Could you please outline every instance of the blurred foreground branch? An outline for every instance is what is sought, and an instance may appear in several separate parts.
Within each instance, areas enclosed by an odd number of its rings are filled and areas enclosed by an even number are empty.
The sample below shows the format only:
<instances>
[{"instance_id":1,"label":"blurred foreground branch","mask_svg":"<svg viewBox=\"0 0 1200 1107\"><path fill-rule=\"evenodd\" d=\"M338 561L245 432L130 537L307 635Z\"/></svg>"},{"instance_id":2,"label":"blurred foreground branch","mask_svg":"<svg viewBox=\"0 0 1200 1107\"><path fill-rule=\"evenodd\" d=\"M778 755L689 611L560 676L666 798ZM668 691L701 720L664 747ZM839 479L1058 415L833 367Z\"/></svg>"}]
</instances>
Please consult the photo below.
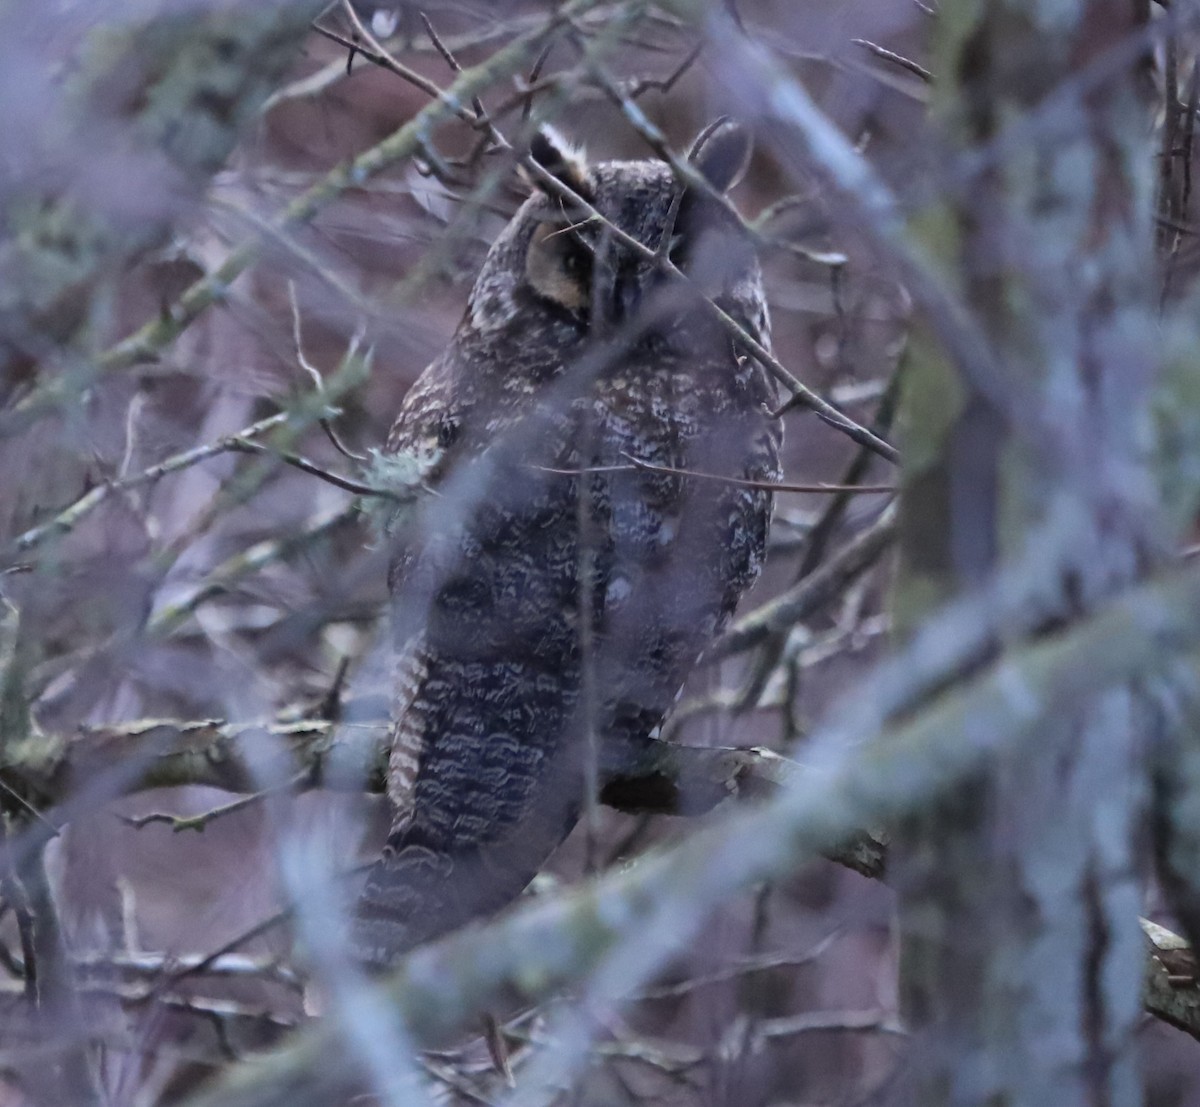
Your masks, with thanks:
<instances>
[{"instance_id":1,"label":"blurred foreground branch","mask_svg":"<svg viewBox=\"0 0 1200 1107\"><path fill-rule=\"evenodd\" d=\"M390 136L346 164L340 165L282 209L272 228L278 235L308 220L346 190L360 187L399 161L422 152L434 127L457 116L474 97L502 79L518 74L534 52L561 23L596 6L599 0L573 0L556 16L511 41L480 64L462 72L440 98L434 100ZM157 355L212 304L220 300L233 280L258 259L263 243L256 237L235 248L214 271L193 284L164 317L153 320L107 352L100 360L105 370L121 369Z\"/></svg>"},{"instance_id":2,"label":"blurred foreground branch","mask_svg":"<svg viewBox=\"0 0 1200 1107\"><path fill-rule=\"evenodd\" d=\"M4 302L0 313L0 396L26 382L42 359L75 346L97 317L97 300L123 264L159 244L201 198L205 186L289 66L322 0L210 9L192 5L185 14L166 15L163 4L142 4L124 21L89 30L76 44L69 79L25 90L26 102L37 104L39 143L21 143L27 158L34 150L42 162L27 170L19 187L9 187L0 214L6 243ZM34 57L47 48L44 39L64 32L54 5L32 10L18 5L0 19L0 33ZM35 391L44 401L79 387L74 374L61 374ZM138 169L138 188L131 190L103 176L122 160Z\"/></svg>"},{"instance_id":3,"label":"blurred foreground branch","mask_svg":"<svg viewBox=\"0 0 1200 1107\"><path fill-rule=\"evenodd\" d=\"M534 1002L608 964L634 934L639 948L638 972L622 979L622 987L635 988L691 939L714 907L740 888L788 872L801 860L838 843L860 827L892 823L944 795L1000 751L1013 754L1036 737L1065 704L1087 702L1114 685L1161 672L1165 661L1200 644L1200 626L1191 616L1200 600L1200 571L1184 569L1132 587L1071 628L1003 656L902 723L857 736L852 746L835 724L813 744L820 767L795 776L771 801L700 831L679 846L650 855L625 871L612 873L572 893L516 911L483 927L471 927L410 955L391 979L388 989L417 1044L429 1046L459 1032L482 1007L493 1011L514 1002ZM191 1106L272 1104L290 1092L298 1103L324 1101L356 1080L334 1044L336 1031L323 1027L264 1061L234 1069L211 1090L190 1100Z\"/></svg>"},{"instance_id":4,"label":"blurred foreground branch","mask_svg":"<svg viewBox=\"0 0 1200 1107\"><path fill-rule=\"evenodd\" d=\"M761 750L686 749L664 744L642 763L605 774L606 798L620 806L671 810L671 794L692 795L697 780L709 786L709 794L771 795L766 802L593 885L465 931L413 955L390 985L419 1043L434 1044L465 1026L476 1009L541 998L600 965L630 933L655 934L665 961L716 903L738 888L787 871L803 858L835 849L864 826L887 824L947 791L988 757L1014 741L1031 741L1063 701L1091 696L1114 681L1157 670L1166 655L1195 646L1200 630L1188 616L1200 599L1200 574L1193 567L1131 590L1076 627L1002 658L961 686L945 693L908 721L848 745L835 731L813 749L835 748L828 768L802 768ZM212 720L184 723L151 720L81 731L70 739L34 736L7 749L4 779L47 802L69 794L74 779L113 762L143 762L130 789L197 784L248 792L262 781L264 764L284 775L305 769L298 787L382 788L386 722L340 723L310 720L251 727ZM201 1096L195 1103L266 1103L283 1087L306 1088L299 1102L312 1102L354 1081L327 1051L331 1032L323 1029L265 1061L235 1072L216 1098ZM1200 1038L1200 997L1191 953L1177 938L1147 925L1152 956L1147 963L1145 1001L1148 1010Z\"/></svg>"}]
</instances>

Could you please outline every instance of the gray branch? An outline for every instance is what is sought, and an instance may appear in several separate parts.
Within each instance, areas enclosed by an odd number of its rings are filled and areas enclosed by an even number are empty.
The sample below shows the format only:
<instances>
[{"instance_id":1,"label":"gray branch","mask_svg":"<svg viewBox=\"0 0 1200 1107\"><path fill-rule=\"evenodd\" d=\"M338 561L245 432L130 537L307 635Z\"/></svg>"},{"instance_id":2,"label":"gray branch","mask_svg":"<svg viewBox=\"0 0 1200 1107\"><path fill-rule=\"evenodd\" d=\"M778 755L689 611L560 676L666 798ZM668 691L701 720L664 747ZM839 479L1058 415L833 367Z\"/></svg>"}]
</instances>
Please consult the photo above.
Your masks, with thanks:
<instances>
[{"instance_id":1,"label":"gray branch","mask_svg":"<svg viewBox=\"0 0 1200 1107\"><path fill-rule=\"evenodd\" d=\"M470 927L409 956L389 981L388 991L418 1045L433 1046L462 1030L478 1010L535 1002L613 962L636 934L640 970L623 979L622 987L635 988L690 940L716 905L755 882L783 876L802 860L840 843L862 826L889 824L946 795L1000 751L1019 754L1066 705L1086 702L1110 688L1155 673L1166 659L1200 645L1200 624L1191 616L1200 600L1200 571L1173 572L1129 590L1069 630L1008 654L902 723L863 735L851 746L834 726L814 742L819 768L797 774L768 803L746 809L670 848L567 894L512 912L485 926ZM293 1093L297 1103L324 1101L355 1083L335 1045L336 1029L322 1026L252 1067L236 1067L212 1089L188 1100L190 1107L266 1105ZM653 943L654 957L646 956L646 943Z\"/></svg>"}]
</instances>

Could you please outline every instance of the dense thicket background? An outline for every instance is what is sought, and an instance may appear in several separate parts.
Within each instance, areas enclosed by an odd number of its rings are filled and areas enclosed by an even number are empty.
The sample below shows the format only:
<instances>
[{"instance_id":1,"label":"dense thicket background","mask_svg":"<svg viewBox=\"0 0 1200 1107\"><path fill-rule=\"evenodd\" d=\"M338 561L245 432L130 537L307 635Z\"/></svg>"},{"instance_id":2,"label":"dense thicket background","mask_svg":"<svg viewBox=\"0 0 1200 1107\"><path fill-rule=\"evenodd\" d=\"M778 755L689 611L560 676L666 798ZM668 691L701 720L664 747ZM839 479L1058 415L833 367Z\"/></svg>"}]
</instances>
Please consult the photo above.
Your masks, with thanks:
<instances>
[{"instance_id":1,"label":"dense thicket background","mask_svg":"<svg viewBox=\"0 0 1200 1107\"><path fill-rule=\"evenodd\" d=\"M383 57L336 3L55 2L0 5L0 702L1 1103L549 1103L610 1104L1103 1103L1200 1104L1200 997L1187 948L1151 959L1136 916L1194 928L1200 842L1190 746L1200 596L1187 557L1200 477L1192 139L1200 93L1190 4L1002 2L686 3L484 0L357 6ZM370 479L359 459L381 444L406 389L452 335L480 260L526 189L516 171L535 121L551 120L594 159L652 157L660 140L677 152L719 115L742 118L757 137L753 165L733 197L761 245L778 360L808 387L902 448L899 470L799 404L786 415L786 480L893 486L904 493L781 492L765 578L745 602L739 633L692 679L670 735L697 746L761 746L800 762L797 779L757 815L736 800L701 820L608 812L572 837L528 894L545 909L426 956L385 996L341 961L335 929L383 835L377 753L386 716L385 555L362 497L323 478ZM812 854L886 825L900 854L887 883ZM477 1034L483 1010L505 1022L510 1083ZM613 872L599 900L568 895L593 867ZM506 975L536 1005L498 993ZM753 759L749 776L793 777Z\"/></svg>"}]
</instances>

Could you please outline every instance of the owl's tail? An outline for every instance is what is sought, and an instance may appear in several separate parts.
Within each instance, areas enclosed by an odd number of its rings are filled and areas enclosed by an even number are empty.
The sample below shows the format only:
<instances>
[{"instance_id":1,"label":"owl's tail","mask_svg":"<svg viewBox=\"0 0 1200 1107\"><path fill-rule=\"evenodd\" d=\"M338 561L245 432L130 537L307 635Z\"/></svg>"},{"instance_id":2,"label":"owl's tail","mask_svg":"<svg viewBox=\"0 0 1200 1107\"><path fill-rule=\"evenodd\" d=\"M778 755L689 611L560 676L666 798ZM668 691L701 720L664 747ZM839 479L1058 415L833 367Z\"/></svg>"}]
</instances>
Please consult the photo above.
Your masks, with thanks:
<instances>
[{"instance_id":1,"label":"owl's tail","mask_svg":"<svg viewBox=\"0 0 1200 1107\"><path fill-rule=\"evenodd\" d=\"M449 852L433 848L402 833L389 840L383 856L370 868L351 923L350 954L367 968L384 969L412 948L440 937L472 921L494 913L517 899L577 821L577 804L571 812L556 811L555 827L525 825L523 831L499 841Z\"/></svg>"},{"instance_id":2,"label":"owl's tail","mask_svg":"<svg viewBox=\"0 0 1200 1107\"><path fill-rule=\"evenodd\" d=\"M351 949L356 959L370 967L385 967L410 949L456 929L475 918L502 907L517 896L537 871L491 872L478 849L456 857L418 845L402 845L389 851L371 867L355 913L351 934Z\"/></svg>"}]
</instances>

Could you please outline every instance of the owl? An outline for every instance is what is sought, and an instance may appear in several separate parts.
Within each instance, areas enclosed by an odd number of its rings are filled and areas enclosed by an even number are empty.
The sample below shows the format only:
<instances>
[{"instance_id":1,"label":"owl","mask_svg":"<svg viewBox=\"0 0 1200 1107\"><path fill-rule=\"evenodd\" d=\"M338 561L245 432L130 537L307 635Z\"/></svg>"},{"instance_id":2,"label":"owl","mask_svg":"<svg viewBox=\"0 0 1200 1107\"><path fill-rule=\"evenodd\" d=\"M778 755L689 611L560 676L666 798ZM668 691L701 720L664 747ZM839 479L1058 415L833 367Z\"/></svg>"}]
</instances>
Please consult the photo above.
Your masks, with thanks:
<instances>
[{"instance_id":1,"label":"owl","mask_svg":"<svg viewBox=\"0 0 1200 1107\"><path fill-rule=\"evenodd\" d=\"M617 764L655 740L689 673L759 573L765 551L781 437L773 380L715 318L714 303L766 346L769 326L759 264L744 229L723 197L749 161L749 139L738 125L723 121L701 133L687 157L711 190L687 186L660 160L591 163L547 130L533 139L531 157L563 190L538 183L489 251L453 339L407 394L382 455L411 472L425 491L392 529L389 576L395 663L387 794L394 819L383 855L370 869L350 930L353 953L368 966L385 966L406 950L511 902L577 823L595 762ZM612 226L654 251L653 260L620 241Z\"/></svg>"}]
</instances>

